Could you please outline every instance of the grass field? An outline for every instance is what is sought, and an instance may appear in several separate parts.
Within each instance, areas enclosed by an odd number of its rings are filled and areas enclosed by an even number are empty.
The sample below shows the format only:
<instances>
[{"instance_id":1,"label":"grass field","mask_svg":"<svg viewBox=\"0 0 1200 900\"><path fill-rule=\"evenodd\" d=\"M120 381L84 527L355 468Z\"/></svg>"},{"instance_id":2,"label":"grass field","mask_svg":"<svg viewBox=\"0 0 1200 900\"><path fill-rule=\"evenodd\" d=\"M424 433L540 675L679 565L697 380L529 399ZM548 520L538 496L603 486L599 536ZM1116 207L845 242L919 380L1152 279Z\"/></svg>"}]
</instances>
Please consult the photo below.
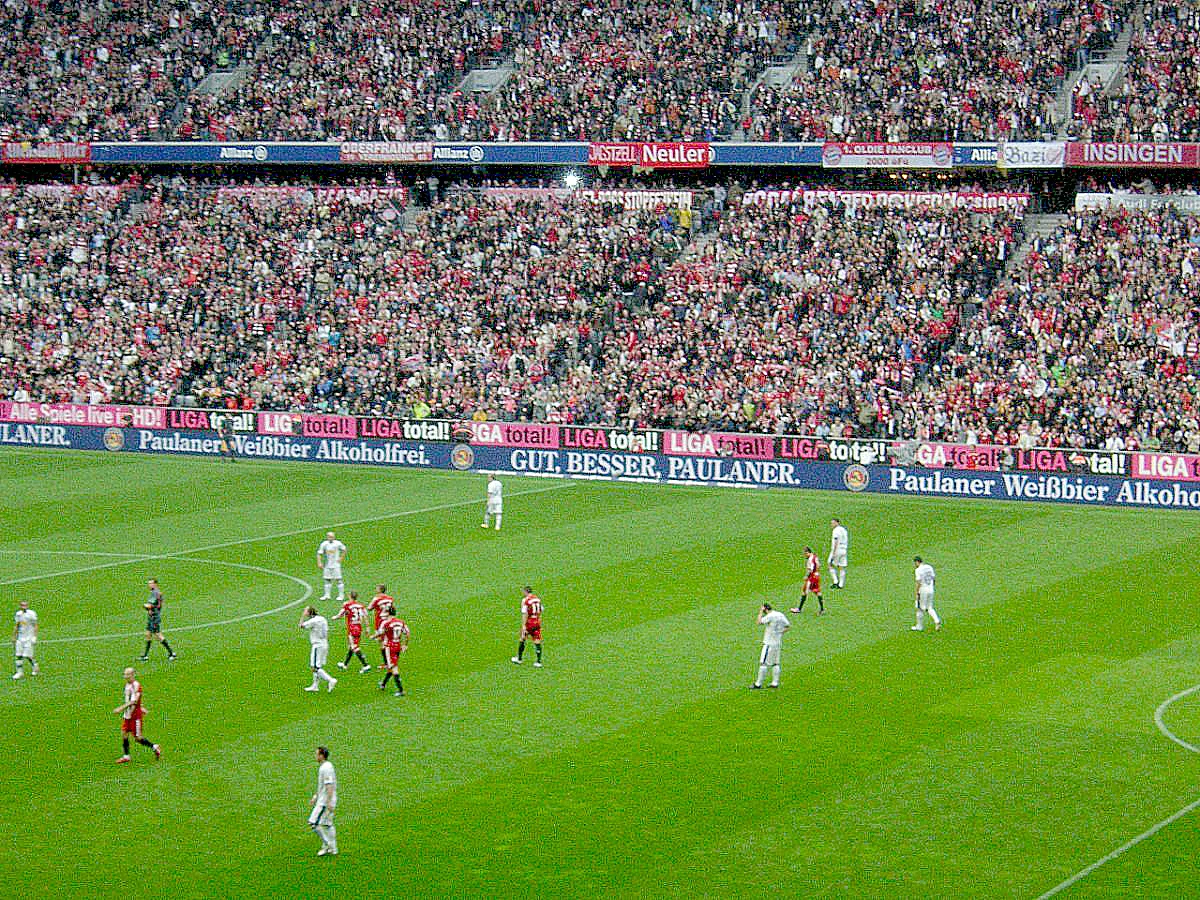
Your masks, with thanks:
<instances>
[{"instance_id":1,"label":"grass field","mask_svg":"<svg viewBox=\"0 0 1200 900\"><path fill-rule=\"evenodd\" d=\"M1200 758L1155 727L1155 708L1200 680L1200 611L1193 547L1200 519L1187 513L507 479L504 531L481 531L483 476L118 455L0 452L1 610L27 597L41 617L41 675L0 688L1 799L13 836L0 860L0 881L7 896L215 896L340 897L390 896L1037 897L1200 797ZM414 633L403 664L408 698L380 694L373 676L347 673L334 693L307 694L307 640L297 628L300 607L319 582L314 550L328 526L348 545L347 583L365 595L385 581ZM852 534L848 590L827 593L828 615L796 615L784 645L783 690L749 692L762 633L753 620L761 602L794 603L805 542L827 553L830 515L840 515ZM1063 891L1061 897L1194 895L1200 809L1159 831ZM164 625L181 658L169 664L158 647L138 670L146 691L147 733L165 749L160 763L136 746L133 765L116 767L121 670L140 653L146 578L159 578L167 600ZM316 859L317 841L305 826L318 742L329 744L340 779L339 858ZM546 668L513 667L521 586L530 582L545 601ZM920 553L937 568L943 631L912 634L912 555ZM1169 705L1162 721L1182 741L1200 744L1200 692ZM330 664L344 653L344 628L334 624Z\"/></svg>"}]
</instances>

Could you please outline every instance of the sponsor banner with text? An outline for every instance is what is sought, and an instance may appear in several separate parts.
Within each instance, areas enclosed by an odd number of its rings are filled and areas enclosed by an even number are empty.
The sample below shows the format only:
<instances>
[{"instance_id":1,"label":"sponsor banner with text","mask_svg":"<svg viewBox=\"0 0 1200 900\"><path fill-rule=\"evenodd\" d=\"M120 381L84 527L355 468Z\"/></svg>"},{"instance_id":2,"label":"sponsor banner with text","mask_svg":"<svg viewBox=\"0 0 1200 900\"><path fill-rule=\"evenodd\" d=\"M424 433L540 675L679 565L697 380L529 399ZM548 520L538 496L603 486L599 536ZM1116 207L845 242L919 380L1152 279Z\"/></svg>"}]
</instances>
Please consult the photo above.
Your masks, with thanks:
<instances>
[{"instance_id":1,"label":"sponsor banner with text","mask_svg":"<svg viewBox=\"0 0 1200 900\"><path fill-rule=\"evenodd\" d=\"M841 203L850 208L865 207L885 207L909 209L923 206L960 208L979 213L995 212L999 210L1022 211L1029 205L1031 194L1024 192L923 191L830 190L798 189L787 190L758 190L746 192L743 196L743 204L773 205L792 203L802 203L807 206L825 203Z\"/></svg>"},{"instance_id":2,"label":"sponsor banner with text","mask_svg":"<svg viewBox=\"0 0 1200 900\"><path fill-rule=\"evenodd\" d=\"M344 163L418 163L431 162L433 158L433 142L387 141L373 141L371 142L345 142L340 145L340 161Z\"/></svg>"},{"instance_id":3,"label":"sponsor banner with text","mask_svg":"<svg viewBox=\"0 0 1200 900\"><path fill-rule=\"evenodd\" d=\"M118 405L93 405L66 403L48 403L0 401L0 421L6 422L106 426L121 426L129 424L144 428L159 429L168 427L165 408Z\"/></svg>"},{"instance_id":4,"label":"sponsor banner with text","mask_svg":"<svg viewBox=\"0 0 1200 900\"><path fill-rule=\"evenodd\" d=\"M628 142L624 143L593 143L589 145L587 163L594 166L661 168L706 168L711 164L713 157L712 145L705 143L652 142Z\"/></svg>"},{"instance_id":5,"label":"sponsor banner with text","mask_svg":"<svg viewBox=\"0 0 1200 900\"><path fill-rule=\"evenodd\" d=\"M91 158L91 144L76 142L49 142L45 143L5 142L0 150L0 161L7 163L34 164L68 164L87 163Z\"/></svg>"},{"instance_id":6,"label":"sponsor banner with text","mask_svg":"<svg viewBox=\"0 0 1200 900\"><path fill-rule=\"evenodd\" d=\"M953 145L946 142L920 143L853 143L827 142L822 149L822 164L824 168L922 168L949 169L953 164L954 158Z\"/></svg>"},{"instance_id":7,"label":"sponsor banner with text","mask_svg":"<svg viewBox=\"0 0 1200 900\"><path fill-rule=\"evenodd\" d=\"M1186 143L1109 142L1105 143L1071 143L1066 146L1065 165L1079 167L1164 168L1196 168L1200 162L1200 144Z\"/></svg>"},{"instance_id":8,"label":"sponsor banner with text","mask_svg":"<svg viewBox=\"0 0 1200 900\"><path fill-rule=\"evenodd\" d=\"M483 197L505 200L566 203L573 201L582 203L618 205L627 210L652 210L661 207L692 208L693 195L691 191L681 190L657 190L623 189L601 190L593 189L495 187L489 187L482 190Z\"/></svg>"},{"instance_id":9,"label":"sponsor banner with text","mask_svg":"<svg viewBox=\"0 0 1200 900\"><path fill-rule=\"evenodd\" d=\"M1119 208L1142 211L1150 211L1170 207L1188 214L1200 214L1200 195L1190 194L1132 194L1081 192L1076 195L1075 210Z\"/></svg>"},{"instance_id":10,"label":"sponsor banner with text","mask_svg":"<svg viewBox=\"0 0 1200 900\"><path fill-rule=\"evenodd\" d=\"M1066 156L1066 142L1007 142L1001 145L996 164L1000 169L1063 169Z\"/></svg>"},{"instance_id":11,"label":"sponsor banner with text","mask_svg":"<svg viewBox=\"0 0 1200 900\"><path fill-rule=\"evenodd\" d=\"M955 144L953 151L953 163L954 167L975 168L985 167L990 168L995 166L999 157L999 145L995 143L982 143L978 144Z\"/></svg>"},{"instance_id":12,"label":"sponsor banner with text","mask_svg":"<svg viewBox=\"0 0 1200 900\"><path fill-rule=\"evenodd\" d=\"M1168 509L1200 509L1200 484L1179 483L1191 459L1190 480L1195 477L1195 458L1179 458L1177 474L1151 480L1091 475L1000 472L815 461L794 461L716 456L686 456L617 450L453 445L449 443L285 435L234 435L235 451L241 458L498 472L547 477L733 487L813 489L986 500L1011 500ZM43 448L192 455L216 457L222 453L222 440L215 435L170 429L0 422L0 447ZM1154 465L1171 469L1165 461Z\"/></svg>"}]
</instances>

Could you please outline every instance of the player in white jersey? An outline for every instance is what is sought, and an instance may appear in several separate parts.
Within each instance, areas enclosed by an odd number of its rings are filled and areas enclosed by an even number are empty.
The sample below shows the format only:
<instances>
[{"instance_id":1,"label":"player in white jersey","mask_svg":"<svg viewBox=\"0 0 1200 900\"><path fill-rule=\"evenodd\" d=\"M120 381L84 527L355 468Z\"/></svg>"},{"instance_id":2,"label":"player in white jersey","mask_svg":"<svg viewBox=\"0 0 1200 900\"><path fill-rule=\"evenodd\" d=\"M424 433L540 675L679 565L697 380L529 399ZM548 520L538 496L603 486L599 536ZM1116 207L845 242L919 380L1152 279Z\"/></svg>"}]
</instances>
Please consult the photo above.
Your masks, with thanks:
<instances>
[{"instance_id":1,"label":"player in white jersey","mask_svg":"<svg viewBox=\"0 0 1200 900\"><path fill-rule=\"evenodd\" d=\"M24 677L24 666L28 662L31 676L39 674L39 669L35 657L35 649L38 631L38 618L36 612L29 608L29 601L21 600L14 618L15 672L12 680L18 680Z\"/></svg>"},{"instance_id":2,"label":"player in white jersey","mask_svg":"<svg viewBox=\"0 0 1200 900\"><path fill-rule=\"evenodd\" d=\"M319 763L317 789L311 800L312 809L307 822L321 840L322 845L317 856L338 855L336 830L334 824L334 815L337 803L337 778L334 768L329 760L329 749L320 745L316 750L316 758Z\"/></svg>"},{"instance_id":3,"label":"player in white jersey","mask_svg":"<svg viewBox=\"0 0 1200 900\"><path fill-rule=\"evenodd\" d=\"M489 528L489 519L494 518L494 529L500 531L503 511L503 493L502 484L493 473L489 477L487 485L487 494L485 514L481 527L485 529Z\"/></svg>"},{"instance_id":4,"label":"player in white jersey","mask_svg":"<svg viewBox=\"0 0 1200 900\"><path fill-rule=\"evenodd\" d=\"M935 630L940 630L942 624L934 605L935 572L932 566L924 562L920 556L915 556L914 560L915 566L915 591L916 623L911 630L916 631L924 631L924 618L927 613L935 623Z\"/></svg>"},{"instance_id":5,"label":"player in white jersey","mask_svg":"<svg viewBox=\"0 0 1200 900\"><path fill-rule=\"evenodd\" d=\"M849 541L847 529L840 522L839 518L832 518L831 523L832 528L830 553L828 560L831 577L831 587L835 589L841 589L845 587L845 573L847 565L848 545Z\"/></svg>"},{"instance_id":6,"label":"player in white jersey","mask_svg":"<svg viewBox=\"0 0 1200 900\"><path fill-rule=\"evenodd\" d=\"M772 681L768 687L778 688L780 679L780 657L783 635L790 627L790 622L781 611L774 610L769 603L764 603L757 618L758 624L765 626L760 662L756 681L751 685L751 689L761 689L768 669L772 669Z\"/></svg>"},{"instance_id":7,"label":"player in white jersey","mask_svg":"<svg viewBox=\"0 0 1200 900\"><path fill-rule=\"evenodd\" d=\"M305 608L299 627L308 631L310 642L310 665L313 675L312 684L303 690L310 692L319 691L319 681L325 681L329 692L336 686L337 680L324 671L328 653L328 621L310 606Z\"/></svg>"},{"instance_id":8,"label":"player in white jersey","mask_svg":"<svg viewBox=\"0 0 1200 900\"><path fill-rule=\"evenodd\" d=\"M331 600L330 592L332 583L336 581L338 589L338 602L345 602L345 590L341 567L342 562L348 553L346 546L340 541L336 539L333 531L328 531L325 539L319 546L317 552L318 568L323 571L324 591L321 600Z\"/></svg>"}]
</instances>

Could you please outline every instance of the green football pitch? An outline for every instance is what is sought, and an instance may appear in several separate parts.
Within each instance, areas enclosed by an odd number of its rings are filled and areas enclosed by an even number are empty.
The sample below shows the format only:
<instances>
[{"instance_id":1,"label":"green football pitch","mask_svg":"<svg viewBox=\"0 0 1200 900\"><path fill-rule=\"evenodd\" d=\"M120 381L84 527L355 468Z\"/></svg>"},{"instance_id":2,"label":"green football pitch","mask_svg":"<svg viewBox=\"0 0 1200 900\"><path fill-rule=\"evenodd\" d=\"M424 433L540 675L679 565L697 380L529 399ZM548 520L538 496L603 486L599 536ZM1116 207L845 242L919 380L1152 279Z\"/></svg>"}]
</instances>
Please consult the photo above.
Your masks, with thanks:
<instances>
[{"instance_id":1,"label":"green football pitch","mask_svg":"<svg viewBox=\"0 0 1200 900\"><path fill-rule=\"evenodd\" d=\"M9 835L0 868L5 895L36 896L612 896L1039 897L1140 836L1136 843L1064 889L1061 897L1194 895L1200 810L1162 824L1200 797L1200 693L1161 703L1200 682L1200 611L1193 548L1200 519L1187 513L506 478L505 528L480 530L485 480L476 475L136 456L0 452L0 593L6 616L23 597L40 613L42 674L10 683L0 701L1 794ZM347 586L368 596L379 581L413 631L403 665L407 697L380 693L376 675L332 669L344 652L344 628L331 628L331 670L342 679L333 693L310 694L301 606L321 592L315 549L329 527L348 545ZM783 642L783 689L750 692L763 630L754 623L761 602L790 607L797 600L804 544L828 554L829 517L848 525L852 547L847 590L826 592L828 614L806 606ZM330 746L339 779L339 857L317 858L318 841L306 826L319 742ZM135 746L132 765L116 766L123 666L137 665L149 710L145 730L165 748L161 761ZM546 667L513 666L522 585L530 583L545 602ZM912 556L921 553L937 570L942 632L913 633ZM146 579L159 578L166 600L165 629L180 658L171 664L158 646L139 664Z\"/></svg>"}]
</instances>

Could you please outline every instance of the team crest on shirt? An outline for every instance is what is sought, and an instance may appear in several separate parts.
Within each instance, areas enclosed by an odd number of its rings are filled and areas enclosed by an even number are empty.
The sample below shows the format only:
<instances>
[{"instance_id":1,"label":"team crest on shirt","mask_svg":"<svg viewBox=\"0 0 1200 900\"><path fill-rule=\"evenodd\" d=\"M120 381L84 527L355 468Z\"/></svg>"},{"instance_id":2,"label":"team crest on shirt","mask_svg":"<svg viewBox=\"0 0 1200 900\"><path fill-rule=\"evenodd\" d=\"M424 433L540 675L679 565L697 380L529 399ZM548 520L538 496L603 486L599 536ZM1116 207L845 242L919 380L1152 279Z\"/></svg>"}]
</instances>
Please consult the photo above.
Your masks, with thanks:
<instances>
[{"instance_id":1,"label":"team crest on shirt","mask_svg":"<svg viewBox=\"0 0 1200 900\"><path fill-rule=\"evenodd\" d=\"M463 471L470 469L473 465L475 460L474 452L472 448L465 444L458 444L453 449L451 455L451 463L454 468Z\"/></svg>"},{"instance_id":2,"label":"team crest on shirt","mask_svg":"<svg viewBox=\"0 0 1200 900\"><path fill-rule=\"evenodd\" d=\"M846 488L853 492L860 492L867 488L870 482L870 474L866 467L858 464L853 464L846 467L843 473L843 481Z\"/></svg>"},{"instance_id":3,"label":"team crest on shirt","mask_svg":"<svg viewBox=\"0 0 1200 900\"><path fill-rule=\"evenodd\" d=\"M125 438L122 429L113 427L105 430L103 434L103 443L105 448L110 451L119 451L125 448Z\"/></svg>"}]
</instances>

